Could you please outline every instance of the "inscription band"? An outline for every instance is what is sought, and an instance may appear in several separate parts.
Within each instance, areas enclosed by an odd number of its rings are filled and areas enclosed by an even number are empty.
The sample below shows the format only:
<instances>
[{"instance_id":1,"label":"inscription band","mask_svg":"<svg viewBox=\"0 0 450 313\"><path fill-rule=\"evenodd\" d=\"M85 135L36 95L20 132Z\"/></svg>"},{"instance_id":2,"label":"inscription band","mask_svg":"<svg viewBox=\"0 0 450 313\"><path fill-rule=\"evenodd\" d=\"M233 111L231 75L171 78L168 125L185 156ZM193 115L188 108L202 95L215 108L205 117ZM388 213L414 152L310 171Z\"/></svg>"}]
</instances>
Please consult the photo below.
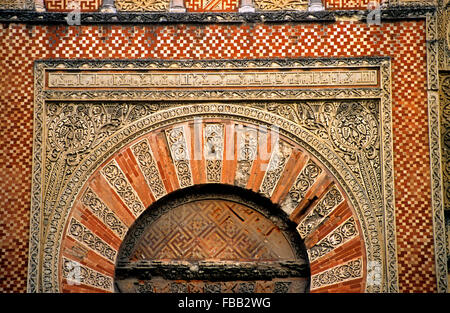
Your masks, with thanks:
<instances>
[{"instance_id":1,"label":"inscription band","mask_svg":"<svg viewBox=\"0 0 450 313\"><path fill-rule=\"evenodd\" d=\"M321 86L352 86L359 85L376 86L378 82L377 70L354 70L348 71L335 70L331 71L264 71L256 72L242 71L222 72L218 71L210 72L165 72L143 73L48 73L48 88L125 88L129 87L134 88L201 88L208 87L212 88L235 87L296 87Z\"/></svg>"}]
</instances>

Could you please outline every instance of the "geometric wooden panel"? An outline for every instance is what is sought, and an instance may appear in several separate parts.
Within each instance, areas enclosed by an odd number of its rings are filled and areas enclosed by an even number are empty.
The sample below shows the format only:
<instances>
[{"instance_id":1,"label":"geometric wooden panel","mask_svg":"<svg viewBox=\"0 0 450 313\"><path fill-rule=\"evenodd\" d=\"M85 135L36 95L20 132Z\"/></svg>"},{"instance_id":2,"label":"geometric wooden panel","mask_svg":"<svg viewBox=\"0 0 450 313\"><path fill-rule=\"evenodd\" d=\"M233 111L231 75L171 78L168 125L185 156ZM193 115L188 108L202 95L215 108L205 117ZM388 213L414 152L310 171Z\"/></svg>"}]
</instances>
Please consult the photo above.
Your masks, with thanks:
<instances>
[{"instance_id":1,"label":"geometric wooden panel","mask_svg":"<svg viewBox=\"0 0 450 313\"><path fill-rule=\"evenodd\" d=\"M132 256L130 261L163 259L194 260L212 259L223 260L268 260L291 259L295 258L289 243L278 228L270 221L254 210L240 204L229 201L219 200L202 200L185 204L173 209L148 226L141 238Z\"/></svg>"},{"instance_id":2,"label":"geometric wooden panel","mask_svg":"<svg viewBox=\"0 0 450 313\"><path fill-rule=\"evenodd\" d=\"M174 193L164 200L154 205L133 225L121 247L119 259L115 272L115 281L116 291L123 292L152 293L196 292L227 292L231 293L254 292L304 292L308 290L309 282L309 266L306 259L305 249L293 225L288 225L287 219L272 211L269 204L258 204L257 199L261 200L258 195L240 190L226 186L203 185L191 188L186 191Z\"/></svg>"}]
</instances>

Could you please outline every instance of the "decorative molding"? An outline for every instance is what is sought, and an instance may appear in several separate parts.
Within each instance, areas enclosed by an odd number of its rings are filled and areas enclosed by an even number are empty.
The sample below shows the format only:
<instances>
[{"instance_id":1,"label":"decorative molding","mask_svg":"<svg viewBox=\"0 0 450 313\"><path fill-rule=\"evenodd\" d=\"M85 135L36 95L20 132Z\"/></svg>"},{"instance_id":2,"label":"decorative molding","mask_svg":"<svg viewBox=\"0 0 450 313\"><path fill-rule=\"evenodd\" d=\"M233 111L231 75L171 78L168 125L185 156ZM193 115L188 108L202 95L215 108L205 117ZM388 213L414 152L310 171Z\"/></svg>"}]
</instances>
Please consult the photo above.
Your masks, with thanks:
<instances>
[{"instance_id":1,"label":"decorative molding","mask_svg":"<svg viewBox=\"0 0 450 313\"><path fill-rule=\"evenodd\" d=\"M82 203L113 232L120 238L123 239L128 229L124 223L119 219L113 211L104 204L94 192L93 190L88 187L81 198Z\"/></svg>"},{"instance_id":2,"label":"decorative molding","mask_svg":"<svg viewBox=\"0 0 450 313\"><path fill-rule=\"evenodd\" d=\"M174 163L176 172L181 188L187 187L193 185L192 174L190 163L190 152L187 145L185 135L185 130L183 126L174 128L165 131L168 144L170 148L171 155Z\"/></svg>"},{"instance_id":3,"label":"decorative molding","mask_svg":"<svg viewBox=\"0 0 450 313\"><path fill-rule=\"evenodd\" d=\"M137 217L143 212L146 208L140 199L136 192L115 160L111 160L102 170L102 174L112 188L120 197L124 202L126 206L130 209L132 214Z\"/></svg>"},{"instance_id":4,"label":"decorative molding","mask_svg":"<svg viewBox=\"0 0 450 313\"><path fill-rule=\"evenodd\" d=\"M182 89L235 88L242 86L264 89L278 87L288 87L296 89L316 86L325 86L329 87L336 86L342 87L351 86L378 86L378 75L377 70L343 70L303 71L295 70L274 72L266 69L248 72L243 70L218 72L214 69L204 70L200 72L172 71L168 69L162 73L157 71L145 73L48 73L48 89L55 88L107 88L111 89L120 88L143 88L150 89L173 88Z\"/></svg>"},{"instance_id":5,"label":"decorative molding","mask_svg":"<svg viewBox=\"0 0 450 313\"><path fill-rule=\"evenodd\" d=\"M328 168L341 185L357 213L361 223L362 235L366 244L367 259L388 265L392 263L390 257L396 254L396 246L391 233L386 233L386 256L383 251L380 240L380 224L388 230L395 229L395 223L390 223L395 211L393 199L391 126L390 77L390 63L388 58L349 59L254 60L226 61L121 61L50 60L35 62L35 134L34 139L31 232L39 233L30 237L30 264L29 290L40 291L58 291L58 262L59 244L63 235L62 230L73 202L89 175L101 164L108 161L115 151L155 128L190 120L196 116L235 119L253 124L276 125L285 136L298 143ZM249 95L265 94L254 90L231 90L226 93L235 94L239 103L206 102L190 105L192 92L188 92L179 98L172 98L172 102L146 101L142 103L114 103L114 98L99 100L108 93L115 93L119 99L127 99L128 92L115 90L101 93L95 90L76 91L50 91L44 89L46 73L57 68L62 71L73 69L82 70L121 69L125 68L129 71L153 68L178 67L183 69L196 68L258 68L267 66L273 68L308 68L377 67L380 71L380 87L361 90L357 88L308 90L299 90L300 100L334 99L339 98L350 103L361 100L376 104L376 100L367 100L364 96L381 101L380 112L374 111L370 114L380 115L381 141L380 161L382 177L384 210L374 217L374 205L364 190L360 180L338 153L336 149L313 132L299 125L294 114L292 118L266 105L270 99L275 99L277 95L264 97L266 106L255 103L248 105ZM52 146L43 130L51 123L56 126L62 121L76 120L74 113L86 115L85 121L96 129L94 139L82 138L89 148L74 142L68 146L73 152L70 156L61 154L64 150L57 145ZM61 156L55 158L70 171L58 171L54 162L47 158L55 148ZM397 284L388 280L396 276L397 268L388 266L384 284ZM225 93L206 91L196 93L204 99L213 94L213 100ZM374 292L384 290L382 285L367 286L367 291ZM45 224L39 219L43 208L47 212ZM38 272L52 273L38 281ZM107 127L98 121L116 120ZM45 258L41 259L35 254L40 248ZM50 189L42 187L55 180ZM102 131L105 137L101 139L96 135ZM49 201L44 202L41 197L44 193ZM42 242L40 230L46 234ZM61 110L69 104L71 110ZM134 93L135 97L146 93ZM105 116L95 120L94 116ZM56 143L65 141L53 139ZM278 95L286 96L282 91ZM126 108L126 112L119 109Z\"/></svg>"},{"instance_id":6,"label":"decorative molding","mask_svg":"<svg viewBox=\"0 0 450 313\"><path fill-rule=\"evenodd\" d=\"M288 193L286 197L283 201L281 207L289 216L298 205L304 197L307 191L313 184L316 180L319 175L322 171L320 167L311 160L309 160L305 167L302 170L297 177L294 183Z\"/></svg>"},{"instance_id":7,"label":"decorative molding","mask_svg":"<svg viewBox=\"0 0 450 313\"><path fill-rule=\"evenodd\" d=\"M273 22L278 23L281 21L286 22L312 22L316 23L333 22L342 17L350 17L355 18L360 21L366 22L369 11L351 10L331 11L327 10L315 11L295 11L277 10L279 11L239 12L222 12L192 13L179 14L174 12L113 12L109 13L95 12L82 12L80 19L81 25L98 24L141 24L196 23L203 23L207 24L220 23L269 23ZM5 23L57 24L67 25L67 13L61 12L45 12L10 10L0 10L0 22ZM380 12L380 21L395 20L405 20L421 18L425 18L426 14L437 9L433 6L400 6L394 7L382 8Z\"/></svg>"},{"instance_id":8,"label":"decorative molding","mask_svg":"<svg viewBox=\"0 0 450 313\"><path fill-rule=\"evenodd\" d=\"M313 246L307 250L310 262L313 262L318 259L324 256L358 235L358 230L353 216L346 221L342 224L336 228L328 235Z\"/></svg>"},{"instance_id":9,"label":"decorative molding","mask_svg":"<svg viewBox=\"0 0 450 313\"><path fill-rule=\"evenodd\" d=\"M270 198L279 180L287 162L292 152L292 148L287 144L282 142L276 141L274 149L273 149L269 163L265 172L263 180L261 184L259 192L266 196L266 197Z\"/></svg>"},{"instance_id":10,"label":"decorative molding","mask_svg":"<svg viewBox=\"0 0 450 313\"><path fill-rule=\"evenodd\" d=\"M132 11L136 12L137 11L142 12L157 11L161 11L165 12L169 11L169 4L170 0L115 0L115 6L117 11Z\"/></svg>"},{"instance_id":11,"label":"decorative molding","mask_svg":"<svg viewBox=\"0 0 450 313\"><path fill-rule=\"evenodd\" d=\"M113 291L113 281L112 277L102 274L85 266L78 262L63 257L62 262L62 277L66 279L70 282L75 285L80 284L87 285L92 287L109 291Z\"/></svg>"},{"instance_id":12,"label":"decorative molding","mask_svg":"<svg viewBox=\"0 0 450 313\"><path fill-rule=\"evenodd\" d=\"M35 0L0 0L0 10L33 10L35 7Z\"/></svg>"},{"instance_id":13,"label":"decorative molding","mask_svg":"<svg viewBox=\"0 0 450 313\"><path fill-rule=\"evenodd\" d=\"M72 217L67 230L67 234L78 242L89 248L93 251L102 256L108 260L112 263L115 263L117 252L116 250L106 243L100 238L94 234L88 229L78 221Z\"/></svg>"},{"instance_id":14,"label":"decorative molding","mask_svg":"<svg viewBox=\"0 0 450 313\"><path fill-rule=\"evenodd\" d=\"M117 276L125 278L128 277L135 277L146 280L150 277L160 277L166 280L191 281L191 280L218 281L222 280L227 282L232 276L244 281L261 280L270 280L280 278L307 278L308 274L308 267L303 260L291 260L275 261L261 260L257 262L224 260L216 261L182 261L172 260L168 261L164 260L140 260L140 261L118 265L117 270ZM199 269L195 271L191 270L194 265Z\"/></svg>"},{"instance_id":15,"label":"decorative molding","mask_svg":"<svg viewBox=\"0 0 450 313\"><path fill-rule=\"evenodd\" d=\"M305 239L311 234L313 230L317 228L327 217L344 199L344 198L339 190L336 186L331 187L323 197L299 223L297 229L301 237Z\"/></svg>"},{"instance_id":16,"label":"decorative molding","mask_svg":"<svg viewBox=\"0 0 450 313\"><path fill-rule=\"evenodd\" d=\"M439 66L438 61L439 58L438 53L438 44L437 21L437 15L434 13L428 13L426 17L426 37L427 59L427 84L428 90L433 90L437 91L439 88L439 77L438 70Z\"/></svg>"},{"instance_id":17,"label":"decorative molding","mask_svg":"<svg viewBox=\"0 0 450 313\"><path fill-rule=\"evenodd\" d=\"M305 291L307 284L305 279L301 278L294 279L281 279L266 281L255 281L251 282L245 281L230 281L218 282L190 281L189 283L181 282L176 283L165 281L155 283L147 281L135 284L133 289L128 289L124 292L141 293L177 293L181 292L186 293L301 293Z\"/></svg>"},{"instance_id":18,"label":"decorative molding","mask_svg":"<svg viewBox=\"0 0 450 313\"><path fill-rule=\"evenodd\" d=\"M223 99L234 100L259 100L263 99L272 100L299 100L322 99L338 99L347 98L360 99L381 98L382 92L377 88L347 88L343 89L337 88L335 89L303 89L255 90L250 89L243 92L238 92L235 90L188 90L184 91L174 90L165 90L143 91L126 90L122 91L110 90L105 91L99 90L90 91L80 90L47 90L43 92L46 99L55 101L71 99L75 101L79 99L109 101L113 100L122 101L147 100L145 101L171 101L171 104L182 104L178 101L189 101L189 102L201 100L216 101L223 101ZM168 102L162 102L160 108L169 107Z\"/></svg>"},{"instance_id":19,"label":"decorative molding","mask_svg":"<svg viewBox=\"0 0 450 313\"><path fill-rule=\"evenodd\" d=\"M450 70L450 3L445 0L437 0L438 3L436 13L437 25L435 25L435 29L430 31L437 32L438 48L439 52L438 55L439 59L438 61L440 70Z\"/></svg>"},{"instance_id":20,"label":"decorative molding","mask_svg":"<svg viewBox=\"0 0 450 313\"><path fill-rule=\"evenodd\" d=\"M435 258L437 286L437 291L443 293L447 293L448 281L446 244L445 225L443 187L442 180L441 155L440 122L439 114L440 110L438 93L433 91L428 91L428 111L429 127L430 149L431 186L431 195L433 223Z\"/></svg>"},{"instance_id":21,"label":"decorative molding","mask_svg":"<svg viewBox=\"0 0 450 313\"><path fill-rule=\"evenodd\" d=\"M224 128L223 124L206 124L204 128L204 151L206 162L206 172L207 176L206 178L208 182L220 182L222 174L222 165L224 146Z\"/></svg>"},{"instance_id":22,"label":"decorative molding","mask_svg":"<svg viewBox=\"0 0 450 313\"><path fill-rule=\"evenodd\" d=\"M381 155L382 173L382 185L381 189L383 194L384 222L384 244L386 251L386 268L383 274L387 276L384 288L387 292L399 292L398 279L398 274L396 227L395 204L394 175L393 144L392 98L391 73L391 63L381 66L381 87L382 93L380 111L381 147L382 151Z\"/></svg>"},{"instance_id":23,"label":"decorative molding","mask_svg":"<svg viewBox=\"0 0 450 313\"><path fill-rule=\"evenodd\" d=\"M153 195L156 200L167 194L163 181L151 149L147 139L145 139L131 146L131 150L136 159L138 164Z\"/></svg>"},{"instance_id":24,"label":"decorative molding","mask_svg":"<svg viewBox=\"0 0 450 313\"><path fill-rule=\"evenodd\" d=\"M356 259L330 269L315 275L311 276L311 290L315 290L323 287L332 285L355 279L362 277L362 259Z\"/></svg>"},{"instance_id":25,"label":"decorative molding","mask_svg":"<svg viewBox=\"0 0 450 313\"><path fill-rule=\"evenodd\" d=\"M243 128L237 130L237 145L238 149L237 156L237 166L234 184L237 186L242 187L246 186L250 176L250 172L254 161L258 153L258 132L255 130L241 127Z\"/></svg>"},{"instance_id":26,"label":"decorative molding","mask_svg":"<svg viewBox=\"0 0 450 313\"><path fill-rule=\"evenodd\" d=\"M433 91L428 91L429 139L430 137L430 161L431 173L433 226L436 269L437 291L443 293L448 292L448 267L447 240L444 210L449 207L449 184L448 180L449 168L449 146L448 130L449 118L448 107L450 103L450 75L446 72L442 72L440 79L440 94Z\"/></svg>"},{"instance_id":27,"label":"decorative molding","mask_svg":"<svg viewBox=\"0 0 450 313\"><path fill-rule=\"evenodd\" d=\"M450 72L441 72L440 81L440 96L439 100L440 108L440 121L441 133L440 131L441 148L443 181L443 187L444 191L443 195L444 205L444 210L449 211L450 213Z\"/></svg>"},{"instance_id":28,"label":"decorative molding","mask_svg":"<svg viewBox=\"0 0 450 313\"><path fill-rule=\"evenodd\" d=\"M308 5L308 0L281 0L283 1L277 0L254 0L254 4L256 9L260 11L264 11L291 10L303 10L307 9Z\"/></svg>"},{"instance_id":29,"label":"decorative molding","mask_svg":"<svg viewBox=\"0 0 450 313\"><path fill-rule=\"evenodd\" d=\"M431 205L433 220L433 226L435 257L437 292L447 292L448 284L447 256L446 249L445 221L444 212L444 201L445 197L444 193L442 163L440 130L441 128L440 122L439 87L439 74L438 70L443 56L438 56L441 50L441 54L446 52L439 49L440 42L443 39L439 29L443 14L441 6L435 12L427 14L426 23L427 55L427 82L428 104L428 121L430 152L431 186Z\"/></svg>"}]
</instances>

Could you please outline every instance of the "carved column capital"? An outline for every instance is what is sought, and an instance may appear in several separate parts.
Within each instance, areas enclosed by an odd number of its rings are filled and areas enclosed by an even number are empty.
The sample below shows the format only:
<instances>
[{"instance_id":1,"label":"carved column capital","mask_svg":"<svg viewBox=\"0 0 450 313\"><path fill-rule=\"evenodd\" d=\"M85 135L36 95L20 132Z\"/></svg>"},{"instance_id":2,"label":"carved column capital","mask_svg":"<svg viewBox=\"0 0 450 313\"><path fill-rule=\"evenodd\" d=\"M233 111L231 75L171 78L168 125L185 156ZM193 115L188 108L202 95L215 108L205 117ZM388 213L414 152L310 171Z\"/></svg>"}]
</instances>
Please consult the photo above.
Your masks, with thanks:
<instances>
[{"instance_id":1,"label":"carved column capital","mask_svg":"<svg viewBox=\"0 0 450 313\"><path fill-rule=\"evenodd\" d=\"M44 2L44 0L35 0L35 11L40 12L45 12L46 10Z\"/></svg>"},{"instance_id":2,"label":"carved column capital","mask_svg":"<svg viewBox=\"0 0 450 313\"><path fill-rule=\"evenodd\" d=\"M242 13L251 12L255 12L255 8L254 5L253 0L241 0L241 3L239 8L238 11Z\"/></svg>"},{"instance_id":3,"label":"carved column capital","mask_svg":"<svg viewBox=\"0 0 450 313\"><path fill-rule=\"evenodd\" d=\"M323 11L324 9L324 7L321 0L309 0L308 11L314 12L315 11Z\"/></svg>"},{"instance_id":4,"label":"carved column capital","mask_svg":"<svg viewBox=\"0 0 450 313\"><path fill-rule=\"evenodd\" d=\"M117 11L114 4L115 0L103 0L102 7L101 5L100 12L105 13L116 13Z\"/></svg>"}]
</instances>

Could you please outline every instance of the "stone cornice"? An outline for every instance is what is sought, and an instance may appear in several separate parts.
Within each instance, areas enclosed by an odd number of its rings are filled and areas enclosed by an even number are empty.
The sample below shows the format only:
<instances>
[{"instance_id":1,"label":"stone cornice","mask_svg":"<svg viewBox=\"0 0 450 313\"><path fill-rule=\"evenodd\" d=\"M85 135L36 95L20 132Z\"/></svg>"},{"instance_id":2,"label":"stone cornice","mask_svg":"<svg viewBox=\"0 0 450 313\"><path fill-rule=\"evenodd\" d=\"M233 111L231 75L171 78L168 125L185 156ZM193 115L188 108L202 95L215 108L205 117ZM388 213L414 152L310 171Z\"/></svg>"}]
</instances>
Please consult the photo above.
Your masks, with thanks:
<instances>
[{"instance_id":1,"label":"stone cornice","mask_svg":"<svg viewBox=\"0 0 450 313\"><path fill-rule=\"evenodd\" d=\"M337 11L319 11L315 12L301 11L273 11L249 13L180 13L158 12L141 13L133 12L102 13L98 12L85 12L81 13L81 25L98 24L176 24L180 23L187 24L237 23L280 23L295 22L299 23L324 22L334 22L343 18L347 18L356 21L366 21L369 11L349 10ZM68 12L44 12L13 10L0 10L0 23L53 24L67 24L67 20ZM426 14L435 11L437 7L431 6L399 6L381 9L381 20L401 20L425 18Z\"/></svg>"}]
</instances>

